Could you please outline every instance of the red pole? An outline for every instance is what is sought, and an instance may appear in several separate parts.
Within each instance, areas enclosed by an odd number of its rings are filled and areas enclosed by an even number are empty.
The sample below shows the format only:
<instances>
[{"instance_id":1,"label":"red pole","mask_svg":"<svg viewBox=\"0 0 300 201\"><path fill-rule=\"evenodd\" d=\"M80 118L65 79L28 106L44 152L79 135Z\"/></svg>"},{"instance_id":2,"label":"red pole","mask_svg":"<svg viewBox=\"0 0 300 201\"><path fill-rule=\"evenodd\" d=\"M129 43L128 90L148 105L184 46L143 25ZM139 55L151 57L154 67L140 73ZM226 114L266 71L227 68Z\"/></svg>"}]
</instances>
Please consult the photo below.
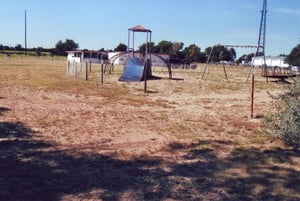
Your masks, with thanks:
<instances>
[{"instance_id":1,"label":"red pole","mask_svg":"<svg viewBox=\"0 0 300 201\"><path fill-rule=\"evenodd\" d=\"M253 112L254 114L254 75L252 75L251 90L251 98L250 103L251 117L252 119L254 117Z\"/></svg>"}]
</instances>

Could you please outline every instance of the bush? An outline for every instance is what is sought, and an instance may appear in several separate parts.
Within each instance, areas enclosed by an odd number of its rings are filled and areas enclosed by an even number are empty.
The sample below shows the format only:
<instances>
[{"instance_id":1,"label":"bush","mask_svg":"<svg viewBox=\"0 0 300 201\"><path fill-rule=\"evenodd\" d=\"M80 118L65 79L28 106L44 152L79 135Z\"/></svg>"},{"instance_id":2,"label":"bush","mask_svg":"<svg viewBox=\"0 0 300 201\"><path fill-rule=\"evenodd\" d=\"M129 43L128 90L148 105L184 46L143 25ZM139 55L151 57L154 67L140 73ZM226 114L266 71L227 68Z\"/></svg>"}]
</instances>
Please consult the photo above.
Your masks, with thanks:
<instances>
[{"instance_id":1,"label":"bush","mask_svg":"<svg viewBox=\"0 0 300 201\"><path fill-rule=\"evenodd\" d=\"M275 97L276 100L275 105L276 112L267 119L268 124L273 132L272 133L284 141L285 144L291 145L296 147L300 147L300 78L296 78L298 79L293 79L291 84L286 86L287 89L286 92Z\"/></svg>"}]
</instances>

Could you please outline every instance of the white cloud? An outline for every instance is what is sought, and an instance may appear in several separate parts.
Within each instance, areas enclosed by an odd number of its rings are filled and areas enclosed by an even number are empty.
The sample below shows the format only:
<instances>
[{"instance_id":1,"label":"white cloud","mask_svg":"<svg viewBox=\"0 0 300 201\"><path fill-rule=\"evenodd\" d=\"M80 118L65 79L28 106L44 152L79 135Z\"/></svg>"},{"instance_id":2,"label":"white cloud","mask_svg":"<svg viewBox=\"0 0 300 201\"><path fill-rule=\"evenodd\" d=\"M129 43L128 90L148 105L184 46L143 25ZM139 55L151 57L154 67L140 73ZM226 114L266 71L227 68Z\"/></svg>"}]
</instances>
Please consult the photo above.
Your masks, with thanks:
<instances>
[{"instance_id":1,"label":"white cloud","mask_svg":"<svg viewBox=\"0 0 300 201\"><path fill-rule=\"evenodd\" d=\"M300 17L300 10L298 9L293 9L283 8L279 8L273 11L275 11L276 12L286 14L295 15L299 15Z\"/></svg>"}]
</instances>

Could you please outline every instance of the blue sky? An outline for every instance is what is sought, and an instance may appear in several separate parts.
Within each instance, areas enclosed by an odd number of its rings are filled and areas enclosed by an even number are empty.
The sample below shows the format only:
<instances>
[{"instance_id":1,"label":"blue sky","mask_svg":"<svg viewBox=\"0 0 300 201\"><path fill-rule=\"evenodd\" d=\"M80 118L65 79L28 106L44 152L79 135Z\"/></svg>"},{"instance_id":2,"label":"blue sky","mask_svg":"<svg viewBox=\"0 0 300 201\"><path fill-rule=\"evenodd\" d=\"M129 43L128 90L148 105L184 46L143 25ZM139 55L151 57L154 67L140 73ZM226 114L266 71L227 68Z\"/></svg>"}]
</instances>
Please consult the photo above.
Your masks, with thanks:
<instances>
[{"instance_id":1,"label":"blue sky","mask_svg":"<svg viewBox=\"0 0 300 201\"><path fill-rule=\"evenodd\" d=\"M187 47L191 44L196 44L203 50L208 47L217 44L257 45L260 19L260 12L262 8L263 0L142 0L25 0L1 0L0 25L0 44L12 46L19 44L24 45L24 18L25 8L27 12L27 41L28 47L38 47L53 48L58 40L72 39L79 44L81 49L92 49L97 50L101 48L113 49L120 43L127 44L128 28L140 24L152 30L152 42L158 43L163 40L183 42ZM288 55L294 46L300 43L300 0L268 0L266 48L266 54L276 56L283 53ZM236 48L238 55L254 52L254 49L242 49ZM136 37L136 44L144 43L145 37L142 33Z\"/></svg>"}]
</instances>

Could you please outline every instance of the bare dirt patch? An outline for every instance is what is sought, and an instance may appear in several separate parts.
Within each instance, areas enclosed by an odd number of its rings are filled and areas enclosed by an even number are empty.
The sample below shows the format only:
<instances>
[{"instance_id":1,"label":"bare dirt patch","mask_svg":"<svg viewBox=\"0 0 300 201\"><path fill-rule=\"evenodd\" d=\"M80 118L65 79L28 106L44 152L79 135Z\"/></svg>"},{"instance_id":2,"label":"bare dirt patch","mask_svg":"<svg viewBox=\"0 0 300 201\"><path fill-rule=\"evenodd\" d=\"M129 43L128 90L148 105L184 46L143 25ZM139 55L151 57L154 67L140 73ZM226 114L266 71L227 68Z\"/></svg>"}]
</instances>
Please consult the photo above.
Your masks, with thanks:
<instances>
[{"instance_id":1,"label":"bare dirt patch","mask_svg":"<svg viewBox=\"0 0 300 201\"><path fill-rule=\"evenodd\" d=\"M143 83L125 83L117 81L122 69L117 67L112 74L105 75L105 83L102 87L99 82L99 72L95 69L90 76L90 82L80 78L66 78L64 70L65 61L40 61L17 58L8 62L3 60L0 64L1 73L0 110L0 149L1 153L0 196L6 200L300 200L299 187L300 160L299 151L286 147L279 141L266 135L263 130L265 128L262 116L267 115L272 111L272 101L267 92L280 93L281 87L275 83L267 83L257 75L255 94L255 115L260 118L251 119L249 109L250 84L245 82L246 77L243 69L235 68L228 68L229 80L223 79L222 70L217 68L204 80L200 79L200 71L175 70L173 76L183 78L185 80L170 80L148 81L148 93L143 93ZM159 68L155 68L153 74L164 77L168 75Z\"/></svg>"}]
</instances>

